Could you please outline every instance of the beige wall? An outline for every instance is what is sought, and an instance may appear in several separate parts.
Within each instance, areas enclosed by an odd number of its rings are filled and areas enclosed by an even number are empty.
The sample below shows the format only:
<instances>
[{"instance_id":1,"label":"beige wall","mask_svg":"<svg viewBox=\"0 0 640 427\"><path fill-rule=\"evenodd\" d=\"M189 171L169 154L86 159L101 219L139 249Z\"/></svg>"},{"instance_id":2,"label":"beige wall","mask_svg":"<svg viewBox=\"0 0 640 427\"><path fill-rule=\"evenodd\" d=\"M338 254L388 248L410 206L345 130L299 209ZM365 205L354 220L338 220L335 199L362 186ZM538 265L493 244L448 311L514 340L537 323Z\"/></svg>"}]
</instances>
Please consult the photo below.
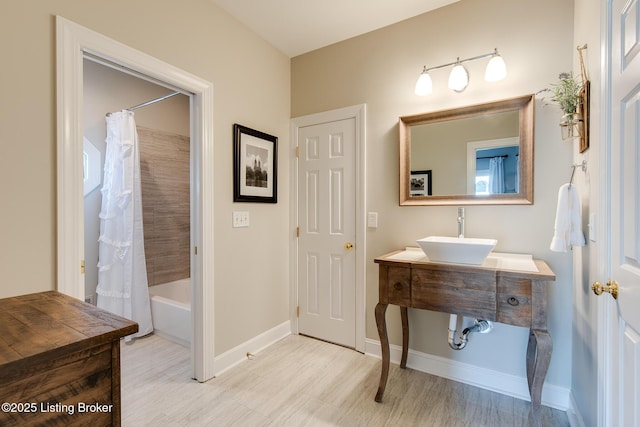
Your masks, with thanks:
<instances>
[{"instance_id":1,"label":"beige wall","mask_svg":"<svg viewBox=\"0 0 640 427\"><path fill-rule=\"evenodd\" d=\"M0 49L2 56L3 95L0 99L0 147L0 192L3 206L0 224L0 270L3 274L0 298L55 288L56 271L56 134L55 15L59 15L212 82L214 86L215 248L215 286L216 354L221 353L287 320L288 316L288 258L288 228L289 170L290 60L207 0L151 0L96 2L80 2L72 0L11 1L0 15ZM232 204L232 125L236 122L278 136L279 152L279 201L278 205ZM231 229L233 209L251 211L251 226L247 229Z\"/></svg>"},{"instance_id":2,"label":"beige wall","mask_svg":"<svg viewBox=\"0 0 640 427\"><path fill-rule=\"evenodd\" d=\"M556 80L558 73L571 69L573 54L573 2L550 0L533 1L463 0L457 3L385 28L292 59L292 117L363 103L367 103L367 211L379 212L379 228L367 231L367 302L366 337L378 340L372 309L377 301L377 267L372 261L374 257L415 243L415 239L430 235L456 235L456 207L398 207L398 117L535 93ZM550 253L549 244L552 237L558 187L569 179L572 156L572 145L561 141L559 127L560 111L554 106L545 106L539 101L536 106L535 145L535 203L530 206L470 206L466 212L466 232L467 236L499 239L496 251L532 254L548 263L557 275L557 281L549 286L549 329L554 341L554 351L546 382L566 388L570 387L572 279L571 254ZM415 310L410 312L410 347L418 351L524 377L524 364L528 330L499 324L491 334L473 337L464 352L452 352L447 345L447 315ZM463 93L456 94L446 88L447 70L433 71L434 93L427 97L416 97L412 90L423 65L433 66L493 51L497 47L507 63L508 79L492 84L482 81L486 60L469 63L470 85ZM392 307L387 316L392 344L401 344L399 310Z\"/></svg>"}]
</instances>

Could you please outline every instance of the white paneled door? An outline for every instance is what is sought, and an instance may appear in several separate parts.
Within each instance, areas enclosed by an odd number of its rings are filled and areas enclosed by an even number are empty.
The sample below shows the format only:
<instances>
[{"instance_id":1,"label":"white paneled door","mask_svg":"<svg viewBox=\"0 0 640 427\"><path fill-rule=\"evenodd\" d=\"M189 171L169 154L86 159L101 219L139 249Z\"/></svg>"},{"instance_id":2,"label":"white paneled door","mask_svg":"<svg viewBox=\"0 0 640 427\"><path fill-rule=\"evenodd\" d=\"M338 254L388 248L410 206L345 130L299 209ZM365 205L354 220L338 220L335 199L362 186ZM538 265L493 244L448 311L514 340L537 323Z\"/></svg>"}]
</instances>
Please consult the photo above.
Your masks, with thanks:
<instances>
[{"instance_id":1,"label":"white paneled door","mask_svg":"<svg viewBox=\"0 0 640 427\"><path fill-rule=\"evenodd\" d=\"M610 29L610 69L609 80L611 91L611 118L609 126L610 158L609 166L610 184L605 197L605 205L610 207L610 239L609 286L615 281L619 288L616 307L612 309L609 367L605 372L609 380L610 397L606 424L628 427L640 426L640 319L640 39L640 3L636 0L611 0Z\"/></svg>"},{"instance_id":2,"label":"white paneled door","mask_svg":"<svg viewBox=\"0 0 640 427\"><path fill-rule=\"evenodd\" d=\"M299 311L298 328L300 333L350 347L355 347L355 279L356 250L355 246L356 230L355 218L356 206L356 172L355 119L348 119L310 126L301 127L298 132L298 273L298 303Z\"/></svg>"}]
</instances>

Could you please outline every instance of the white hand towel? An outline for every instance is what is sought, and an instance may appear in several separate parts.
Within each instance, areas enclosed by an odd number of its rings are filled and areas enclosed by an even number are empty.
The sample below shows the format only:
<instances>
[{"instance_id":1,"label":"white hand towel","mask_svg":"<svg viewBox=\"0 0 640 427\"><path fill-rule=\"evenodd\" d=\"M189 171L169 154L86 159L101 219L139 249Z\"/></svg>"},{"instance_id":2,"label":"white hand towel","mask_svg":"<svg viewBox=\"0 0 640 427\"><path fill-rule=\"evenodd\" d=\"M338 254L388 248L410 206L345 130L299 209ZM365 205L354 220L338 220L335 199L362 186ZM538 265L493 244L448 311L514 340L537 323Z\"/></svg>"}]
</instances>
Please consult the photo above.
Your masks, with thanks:
<instances>
[{"instance_id":1,"label":"white hand towel","mask_svg":"<svg viewBox=\"0 0 640 427\"><path fill-rule=\"evenodd\" d=\"M573 246L585 246L585 239L582 230L581 209L581 205L578 192L576 187L569 184L565 184L560 187L558 195L558 202L554 230L554 234L550 246L550 250L557 252L565 252Z\"/></svg>"}]
</instances>

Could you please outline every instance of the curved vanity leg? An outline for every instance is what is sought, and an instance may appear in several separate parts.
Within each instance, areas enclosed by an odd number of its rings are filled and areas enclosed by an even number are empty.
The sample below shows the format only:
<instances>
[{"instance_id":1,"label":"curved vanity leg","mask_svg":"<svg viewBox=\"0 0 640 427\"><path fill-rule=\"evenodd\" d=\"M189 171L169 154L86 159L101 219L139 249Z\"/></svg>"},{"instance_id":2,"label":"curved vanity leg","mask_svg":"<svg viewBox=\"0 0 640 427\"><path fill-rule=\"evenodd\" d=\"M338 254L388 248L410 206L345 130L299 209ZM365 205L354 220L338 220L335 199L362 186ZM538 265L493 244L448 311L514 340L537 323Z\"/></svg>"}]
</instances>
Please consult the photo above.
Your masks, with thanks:
<instances>
[{"instance_id":1,"label":"curved vanity leg","mask_svg":"<svg viewBox=\"0 0 640 427\"><path fill-rule=\"evenodd\" d=\"M526 356L526 369L528 385L529 390L531 395L533 377L534 372L533 365L534 365L537 348L536 339L534 334L533 329L530 329L530 333L528 341L527 351Z\"/></svg>"},{"instance_id":2,"label":"curved vanity leg","mask_svg":"<svg viewBox=\"0 0 640 427\"><path fill-rule=\"evenodd\" d=\"M406 368L406 364L408 352L409 332L408 316L407 311L407 307L400 306L401 317L403 337L402 352L400 368Z\"/></svg>"},{"instance_id":3,"label":"curved vanity leg","mask_svg":"<svg viewBox=\"0 0 640 427\"><path fill-rule=\"evenodd\" d=\"M552 352L552 341L548 332L544 330L537 330L531 329L527 351L527 376L531 400L531 410L533 421L533 426L538 427L542 425L541 418L541 395L545 377L549 366Z\"/></svg>"},{"instance_id":4,"label":"curved vanity leg","mask_svg":"<svg viewBox=\"0 0 640 427\"><path fill-rule=\"evenodd\" d=\"M382 364L380 380L378 390L374 400L377 402L381 402L385 389L389 372L390 354L389 343L387 331L385 314L388 304L378 303L375 309L375 315L378 332L380 339L382 358Z\"/></svg>"}]
</instances>

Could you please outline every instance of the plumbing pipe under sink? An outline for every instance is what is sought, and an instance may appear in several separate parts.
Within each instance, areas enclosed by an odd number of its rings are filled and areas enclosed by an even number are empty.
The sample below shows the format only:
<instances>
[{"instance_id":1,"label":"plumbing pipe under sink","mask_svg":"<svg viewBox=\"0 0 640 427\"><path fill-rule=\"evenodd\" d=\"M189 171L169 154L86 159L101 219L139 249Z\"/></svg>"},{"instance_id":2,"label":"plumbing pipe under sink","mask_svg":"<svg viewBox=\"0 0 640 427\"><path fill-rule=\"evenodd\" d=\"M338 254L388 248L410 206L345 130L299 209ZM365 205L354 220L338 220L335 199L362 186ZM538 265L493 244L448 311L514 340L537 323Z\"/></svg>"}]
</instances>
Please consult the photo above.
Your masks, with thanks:
<instances>
[{"instance_id":1,"label":"plumbing pipe under sink","mask_svg":"<svg viewBox=\"0 0 640 427\"><path fill-rule=\"evenodd\" d=\"M469 335L474 332L487 333L493 329L493 325L491 321L486 320L476 319L474 325L463 330L459 342L456 342L457 322L457 315L451 313L450 317L448 331L448 345L454 350L462 350L467 344Z\"/></svg>"}]
</instances>

